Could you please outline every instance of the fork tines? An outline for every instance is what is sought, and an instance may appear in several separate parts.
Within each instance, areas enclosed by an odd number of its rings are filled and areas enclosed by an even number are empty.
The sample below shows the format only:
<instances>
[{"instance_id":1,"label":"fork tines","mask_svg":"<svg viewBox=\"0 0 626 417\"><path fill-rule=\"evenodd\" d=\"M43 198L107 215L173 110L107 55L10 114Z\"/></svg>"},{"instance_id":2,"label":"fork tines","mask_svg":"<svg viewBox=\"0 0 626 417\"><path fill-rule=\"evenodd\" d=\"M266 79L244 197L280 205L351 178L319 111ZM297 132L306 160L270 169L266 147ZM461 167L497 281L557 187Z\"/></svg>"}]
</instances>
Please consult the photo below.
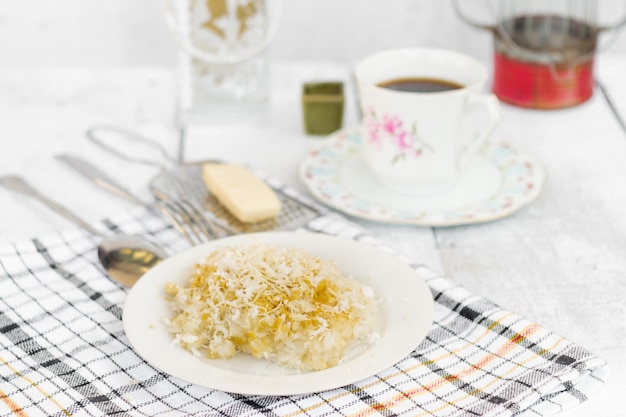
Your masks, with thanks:
<instances>
[{"instance_id":1,"label":"fork tines","mask_svg":"<svg viewBox=\"0 0 626 417\"><path fill-rule=\"evenodd\" d=\"M160 199L154 204L172 223L185 237L190 244L194 245L231 234L224 226L218 227L215 221L209 219L203 210L195 204L187 200Z\"/></svg>"}]
</instances>

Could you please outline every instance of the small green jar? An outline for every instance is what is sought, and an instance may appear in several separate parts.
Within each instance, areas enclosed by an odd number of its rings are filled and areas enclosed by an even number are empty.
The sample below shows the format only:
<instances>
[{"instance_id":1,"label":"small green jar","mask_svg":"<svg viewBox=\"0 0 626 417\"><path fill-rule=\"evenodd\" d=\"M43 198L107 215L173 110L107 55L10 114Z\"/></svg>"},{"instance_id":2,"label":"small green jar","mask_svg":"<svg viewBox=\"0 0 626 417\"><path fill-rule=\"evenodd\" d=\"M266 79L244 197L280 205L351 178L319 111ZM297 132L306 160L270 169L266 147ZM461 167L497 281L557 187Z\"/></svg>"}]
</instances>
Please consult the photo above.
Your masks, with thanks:
<instances>
[{"instance_id":1,"label":"small green jar","mask_svg":"<svg viewBox=\"0 0 626 417\"><path fill-rule=\"evenodd\" d=\"M327 135L341 128L343 121L343 111L344 105L343 82L312 82L303 84L302 97L302 104L305 133L312 135Z\"/></svg>"}]
</instances>

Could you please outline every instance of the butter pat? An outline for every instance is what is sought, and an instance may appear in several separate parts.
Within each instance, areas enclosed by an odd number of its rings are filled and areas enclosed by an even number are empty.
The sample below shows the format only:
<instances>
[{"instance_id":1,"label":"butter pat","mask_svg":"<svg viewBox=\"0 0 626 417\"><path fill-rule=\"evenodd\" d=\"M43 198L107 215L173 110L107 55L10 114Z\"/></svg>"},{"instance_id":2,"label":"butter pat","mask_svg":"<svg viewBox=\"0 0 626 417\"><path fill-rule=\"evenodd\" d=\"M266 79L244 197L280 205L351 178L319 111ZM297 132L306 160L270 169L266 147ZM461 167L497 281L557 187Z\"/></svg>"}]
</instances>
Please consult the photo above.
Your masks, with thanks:
<instances>
[{"instance_id":1,"label":"butter pat","mask_svg":"<svg viewBox=\"0 0 626 417\"><path fill-rule=\"evenodd\" d=\"M281 210L281 203L273 190L265 183L244 167L233 164L207 163L203 165L203 180L209 190L224 207L241 222L252 223L275 218Z\"/></svg>"}]
</instances>

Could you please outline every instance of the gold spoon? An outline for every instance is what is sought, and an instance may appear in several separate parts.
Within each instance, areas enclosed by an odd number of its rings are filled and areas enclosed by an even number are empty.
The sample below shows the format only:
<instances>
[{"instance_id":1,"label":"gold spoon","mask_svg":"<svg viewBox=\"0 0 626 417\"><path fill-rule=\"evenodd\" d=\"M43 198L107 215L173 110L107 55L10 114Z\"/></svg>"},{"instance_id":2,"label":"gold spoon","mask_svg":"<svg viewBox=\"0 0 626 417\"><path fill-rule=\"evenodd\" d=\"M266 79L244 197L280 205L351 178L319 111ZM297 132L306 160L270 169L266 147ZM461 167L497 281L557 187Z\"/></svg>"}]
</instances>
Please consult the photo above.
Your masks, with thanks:
<instances>
[{"instance_id":1,"label":"gold spoon","mask_svg":"<svg viewBox=\"0 0 626 417\"><path fill-rule=\"evenodd\" d=\"M0 185L11 190L31 197L36 199L56 213L87 231L101 238L98 248L98 258L109 276L116 281L127 287L132 287L143 274L168 256L166 251L152 242L139 236L120 234L106 236L65 207L42 194L34 188L22 178L18 176L6 176L0 178Z\"/></svg>"}]
</instances>

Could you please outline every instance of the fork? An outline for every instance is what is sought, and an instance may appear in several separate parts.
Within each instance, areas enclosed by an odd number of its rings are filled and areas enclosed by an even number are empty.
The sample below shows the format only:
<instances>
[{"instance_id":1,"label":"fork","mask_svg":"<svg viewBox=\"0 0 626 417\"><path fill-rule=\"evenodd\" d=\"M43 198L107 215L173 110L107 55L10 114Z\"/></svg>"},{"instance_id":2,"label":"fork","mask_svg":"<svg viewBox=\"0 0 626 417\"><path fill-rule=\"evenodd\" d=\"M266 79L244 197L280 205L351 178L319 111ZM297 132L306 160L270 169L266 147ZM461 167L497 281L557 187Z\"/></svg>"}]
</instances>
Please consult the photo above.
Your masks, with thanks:
<instances>
[{"instance_id":1,"label":"fork","mask_svg":"<svg viewBox=\"0 0 626 417\"><path fill-rule=\"evenodd\" d=\"M222 220L213 216L197 204L187 199L182 198L178 199L174 199L165 194L155 190L153 192L157 200L154 204L157 205L160 210L192 246L218 238L233 235L237 233L232 227Z\"/></svg>"}]
</instances>

